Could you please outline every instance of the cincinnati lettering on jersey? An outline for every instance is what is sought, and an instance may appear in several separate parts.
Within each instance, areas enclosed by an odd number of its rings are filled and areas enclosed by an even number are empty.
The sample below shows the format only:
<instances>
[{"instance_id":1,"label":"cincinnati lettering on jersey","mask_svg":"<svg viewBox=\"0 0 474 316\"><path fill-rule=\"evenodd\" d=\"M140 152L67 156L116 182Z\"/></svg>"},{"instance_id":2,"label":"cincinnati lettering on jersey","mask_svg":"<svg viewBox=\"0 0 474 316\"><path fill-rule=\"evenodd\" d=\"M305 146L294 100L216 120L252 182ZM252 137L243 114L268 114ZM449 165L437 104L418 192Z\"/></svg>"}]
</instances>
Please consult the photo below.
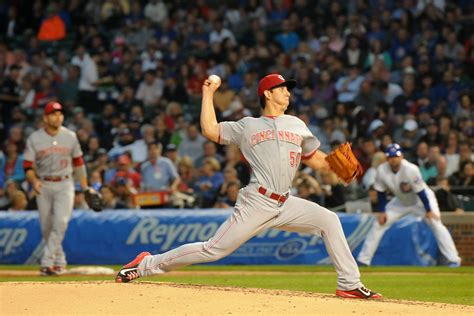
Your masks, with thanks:
<instances>
[{"instance_id":1,"label":"cincinnati lettering on jersey","mask_svg":"<svg viewBox=\"0 0 474 316\"><path fill-rule=\"evenodd\" d=\"M261 131L251 135L251 140L250 142L252 147L260 143L267 141L276 139L276 133L278 136L278 140L284 142L292 143L298 146L301 146L303 139L301 135L293 133L289 131L280 131L276 132L275 130L267 130Z\"/></svg>"},{"instance_id":2,"label":"cincinnati lettering on jersey","mask_svg":"<svg viewBox=\"0 0 474 316\"><path fill-rule=\"evenodd\" d=\"M52 154L60 154L69 155L71 151L71 149L66 147L54 146L56 147L51 147L38 151L37 157L40 159L47 155Z\"/></svg>"}]
</instances>

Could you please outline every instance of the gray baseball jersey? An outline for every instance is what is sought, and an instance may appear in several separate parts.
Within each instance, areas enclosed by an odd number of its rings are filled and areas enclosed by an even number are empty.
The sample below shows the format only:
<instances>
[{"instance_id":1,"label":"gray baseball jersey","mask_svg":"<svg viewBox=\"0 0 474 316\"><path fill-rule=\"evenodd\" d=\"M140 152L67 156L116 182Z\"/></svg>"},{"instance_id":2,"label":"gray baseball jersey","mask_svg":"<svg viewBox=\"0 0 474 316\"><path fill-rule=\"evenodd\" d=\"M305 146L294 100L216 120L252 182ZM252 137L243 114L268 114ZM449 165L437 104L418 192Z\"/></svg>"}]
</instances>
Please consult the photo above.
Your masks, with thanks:
<instances>
[{"instance_id":1,"label":"gray baseball jersey","mask_svg":"<svg viewBox=\"0 0 474 316\"><path fill-rule=\"evenodd\" d=\"M62 243L69 219L72 213L74 194L73 167L83 164L81 148L75 133L62 126L56 135L49 135L45 129L37 130L29 136L24 154L25 166L34 166L37 175L43 186L40 194L36 197L39 213L42 235L45 242L45 246L41 262L41 267L66 266L66 258L62 247Z\"/></svg>"},{"instance_id":2,"label":"gray baseball jersey","mask_svg":"<svg viewBox=\"0 0 474 316\"><path fill-rule=\"evenodd\" d=\"M282 115L275 117L244 118L237 122L223 122L219 124L219 143L225 144L233 143L239 146L243 154L252 167L252 176L249 185L240 190L233 214L223 223L214 236L205 242L188 244L158 255L144 257L138 267L139 276L146 276L166 272L190 264L215 261L233 252L243 243L263 230L271 227L288 231L313 234L322 236L338 274L338 289L349 290L361 287L359 270L346 241L338 215L317 204L288 194L290 188L301 159L310 158L317 150L320 144L319 140L312 134L301 120L293 116Z\"/></svg>"},{"instance_id":3,"label":"gray baseball jersey","mask_svg":"<svg viewBox=\"0 0 474 316\"><path fill-rule=\"evenodd\" d=\"M252 169L252 174L250 183L258 183L264 187L272 190L276 192L287 192L290 188L301 159L305 159L315 153L321 143L309 130L303 121L293 116L287 115L283 115L274 118L263 116L258 118L248 117L244 118L237 122L223 122L219 124L220 130L220 137L219 142L222 144L228 144L233 143L239 146L244 156L249 163Z\"/></svg>"},{"instance_id":4,"label":"gray baseball jersey","mask_svg":"<svg viewBox=\"0 0 474 316\"><path fill-rule=\"evenodd\" d=\"M48 134L45 129L38 130L31 134L27 141L26 147L24 155L24 160L34 162L36 173L40 179L45 176L52 177L62 177L73 174L73 158L78 158L82 157L82 152L76 134L65 127L61 127L59 132L53 136Z\"/></svg>"}]
</instances>

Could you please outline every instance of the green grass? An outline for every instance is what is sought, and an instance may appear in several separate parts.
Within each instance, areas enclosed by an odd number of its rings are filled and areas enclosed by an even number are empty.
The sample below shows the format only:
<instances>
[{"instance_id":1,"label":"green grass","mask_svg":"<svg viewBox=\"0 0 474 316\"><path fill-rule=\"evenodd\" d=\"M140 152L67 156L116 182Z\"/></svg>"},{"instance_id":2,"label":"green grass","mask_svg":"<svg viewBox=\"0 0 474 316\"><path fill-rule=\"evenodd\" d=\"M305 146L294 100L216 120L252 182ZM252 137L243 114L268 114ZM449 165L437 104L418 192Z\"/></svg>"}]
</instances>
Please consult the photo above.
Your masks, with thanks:
<instances>
[{"instance_id":1,"label":"green grass","mask_svg":"<svg viewBox=\"0 0 474 316\"><path fill-rule=\"evenodd\" d=\"M453 269L442 267L371 267L361 269L362 280L366 286L382 293L386 298L448 303L470 305L474 305L474 267L464 267ZM207 275L202 273L177 275L163 275L142 279L146 281L167 282L221 286L276 289L325 293L334 293L336 284L336 276L333 267L321 266L194 266L181 270L190 271L253 271L253 274ZM63 281L96 280L111 280L111 276L72 276L50 277L16 276L14 277L2 277L0 281ZM0 266L0 269L31 270L38 270L38 266ZM258 274L259 271L284 272L278 275ZM117 270L119 266L109 266ZM294 272L305 272L304 274Z\"/></svg>"}]
</instances>

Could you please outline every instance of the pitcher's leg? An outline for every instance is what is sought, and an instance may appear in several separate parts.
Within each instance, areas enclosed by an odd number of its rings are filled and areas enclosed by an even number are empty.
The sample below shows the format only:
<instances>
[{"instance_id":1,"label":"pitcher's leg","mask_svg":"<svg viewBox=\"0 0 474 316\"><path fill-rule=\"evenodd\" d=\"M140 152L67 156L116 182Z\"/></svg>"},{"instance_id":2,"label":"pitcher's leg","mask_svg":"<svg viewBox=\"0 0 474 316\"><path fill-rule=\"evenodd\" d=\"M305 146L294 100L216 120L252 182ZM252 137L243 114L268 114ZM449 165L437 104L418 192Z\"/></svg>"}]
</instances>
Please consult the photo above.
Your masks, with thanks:
<instances>
[{"instance_id":1,"label":"pitcher's leg","mask_svg":"<svg viewBox=\"0 0 474 316\"><path fill-rule=\"evenodd\" d=\"M146 256L141 262L138 267L138 272L140 276L147 276L155 274L164 273L182 267L193 264L216 261L226 256L236 250L239 246L262 230L269 226L272 220L277 214L277 212L270 212L253 209L250 211L236 209L232 215L221 225L214 236L205 242L198 242L184 245L164 253L152 256Z\"/></svg>"},{"instance_id":2,"label":"pitcher's leg","mask_svg":"<svg viewBox=\"0 0 474 316\"><path fill-rule=\"evenodd\" d=\"M314 203L295 197L290 197L284 206L282 213L275 221L275 228L297 232L317 234L321 234L325 243L328 252L334 264L338 277L338 289L345 290L351 290L361 287L360 275L358 267L353 257L344 234L339 218L335 213Z\"/></svg>"}]
</instances>

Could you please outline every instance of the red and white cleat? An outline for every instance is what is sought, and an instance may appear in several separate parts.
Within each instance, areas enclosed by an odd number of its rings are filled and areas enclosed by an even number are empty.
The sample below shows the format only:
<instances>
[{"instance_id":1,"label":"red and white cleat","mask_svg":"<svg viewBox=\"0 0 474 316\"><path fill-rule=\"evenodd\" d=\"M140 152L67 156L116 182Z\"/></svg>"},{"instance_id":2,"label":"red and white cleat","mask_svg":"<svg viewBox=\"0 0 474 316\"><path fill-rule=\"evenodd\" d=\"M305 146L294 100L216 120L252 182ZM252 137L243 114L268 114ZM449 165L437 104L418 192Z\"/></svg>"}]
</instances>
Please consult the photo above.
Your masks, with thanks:
<instances>
[{"instance_id":1,"label":"red and white cleat","mask_svg":"<svg viewBox=\"0 0 474 316\"><path fill-rule=\"evenodd\" d=\"M381 294L374 292L369 289L365 287L361 287L353 290L343 291L345 290L336 290L336 295L343 298L367 299L380 299L384 297Z\"/></svg>"},{"instance_id":2,"label":"red and white cleat","mask_svg":"<svg viewBox=\"0 0 474 316\"><path fill-rule=\"evenodd\" d=\"M138 273L138 266L145 257L151 255L151 253L147 252L142 252L132 261L126 265L122 267L120 271L118 273L115 279L117 283L126 283L136 279L140 277Z\"/></svg>"}]
</instances>

